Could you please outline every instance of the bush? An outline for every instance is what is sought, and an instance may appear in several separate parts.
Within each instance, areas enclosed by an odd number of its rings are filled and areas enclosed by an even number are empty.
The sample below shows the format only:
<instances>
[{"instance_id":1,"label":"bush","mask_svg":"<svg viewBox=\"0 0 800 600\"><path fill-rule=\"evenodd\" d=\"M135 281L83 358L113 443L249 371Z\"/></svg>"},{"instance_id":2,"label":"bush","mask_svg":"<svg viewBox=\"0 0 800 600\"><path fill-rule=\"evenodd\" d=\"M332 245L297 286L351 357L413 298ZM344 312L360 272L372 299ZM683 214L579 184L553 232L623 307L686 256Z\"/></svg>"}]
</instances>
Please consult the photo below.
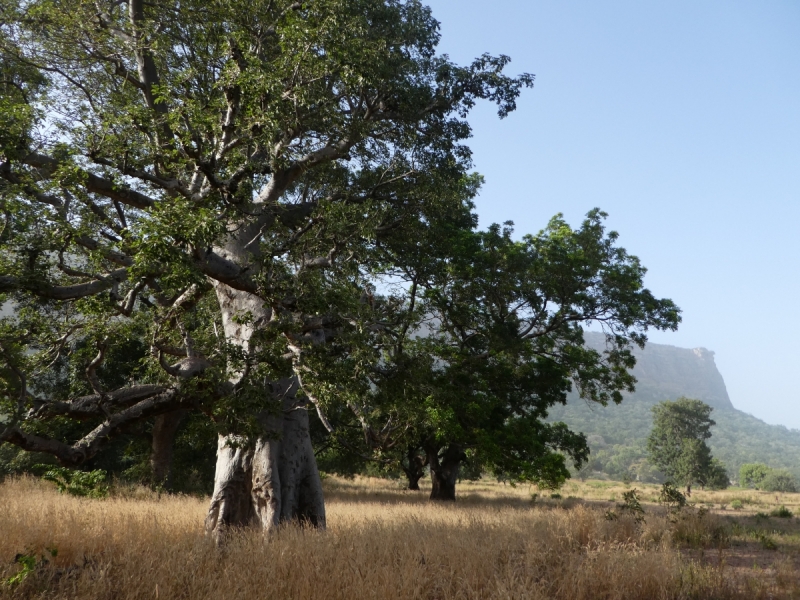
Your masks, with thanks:
<instances>
[{"instance_id":1,"label":"bush","mask_svg":"<svg viewBox=\"0 0 800 600\"><path fill-rule=\"evenodd\" d=\"M770 536L765 533L761 532L756 536L762 547L767 550L777 550L778 546L774 539Z\"/></svg>"},{"instance_id":2,"label":"bush","mask_svg":"<svg viewBox=\"0 0 800 600\"><path fill-rule=\"evenodd\" d=\"M777 508L770 512L770 516L781 518L791 518L793 515L792 511L785 507L786 506L781 505L781 506Z\"/></svg>"},{"instance_id":3,"label":"bush","mask_svg":"<svg viewBox=\"0 0 800 600\"><path fill-rule=\"evenodd\" d=\"M785 470L778 470L776 469L769 472L761 483L760 489L771 492L797 492L797 482L792 474Z\"/></svg>"},{"instance_id":4,"label":"bush","mask_svg":"<svg viewBox=\"0 0 800 600\"><path fill-rule=\"evenodd\" d=\"M618 505L619 512L625 512L633 516L634 520L638 523L644 522L644 515L645 511L641 505L636 488L623 493L623 503Z\"/></svg>"},{"instance_id":5,"label":"bush","mask_svg":"<svg viewBox=\"0 0 800 600\"><path fill-rule=\"evenodd\" d=\"M659 497L659 502L671 510L678 510L687 505L687 498L670 482L665 482L662 487Z\"/></svg>"},{"instance_id":6,"label":"bush","mask_svg":"<svg viewBox=\"0 0 800 600\"><path fill-rule=\"evenodd\" d=\"M735 498L730 504L731 508L735 510L740 510L742 509L744 505L741 499Z\"/></svg>"},{"instance_id":7,"label":"bush","mask_svg":"<svg viewBox=\"0 0 800 600\"><path fill-rule=\"evenodd\" d=\"M45 480L54 482L60 492L82 497L103 498L108 495L108 487L105 483L108 474L103 470L83 471L73 470L61 467L52 467L41 477Z\"/></svg>"}]
</instances>

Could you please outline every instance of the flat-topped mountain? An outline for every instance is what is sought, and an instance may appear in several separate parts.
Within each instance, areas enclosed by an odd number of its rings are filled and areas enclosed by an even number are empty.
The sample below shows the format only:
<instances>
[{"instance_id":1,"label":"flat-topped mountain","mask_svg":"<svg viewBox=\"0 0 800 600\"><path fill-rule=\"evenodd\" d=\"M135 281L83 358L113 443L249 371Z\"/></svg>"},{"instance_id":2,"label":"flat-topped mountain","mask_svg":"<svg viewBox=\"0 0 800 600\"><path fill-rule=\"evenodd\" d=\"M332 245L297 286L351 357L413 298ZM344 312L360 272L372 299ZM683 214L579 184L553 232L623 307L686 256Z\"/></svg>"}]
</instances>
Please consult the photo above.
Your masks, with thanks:
<instances>
[{"instance_id":1,"label":"flat-topped mountain","mask_svg":"<svg viewBox=\"0 0 800 600\"><path fill-rule=\"evenodd\" d=\"M635 393L625 395L622 404L604 407L586 402L573 393L566 406L552 407L548 421L564 421L571 429L586 433L591 451L590 461L582 472L586 475L657 482L661 476L647 461L646 440L652 426L652 406L663 400L674 400L682 396L699 399L714 407L711 417L716 421L709 444L714 455L724 462L731 477L735 478L741 463L761 462L775 468L787 468L800 478L800 431L766 423L733 407L722 376L715 365L713 352L704 348L689 349L666 345L648 343L644 350L634 348L637 363L633 372L638 380ZM602 333L586 332L586 344L599 350L606 344Z\"/></svg>"},{"instance_id":2,"label":"flat-topped mountain","mask_svg":"<svg viewBox=\"0 0 800 600\"><path fill-rule=\"evenodd\" d=\"M716 408L733 408L722 376L716 366L713 352L704 348L687 349L674 346L648 343L643 350L635 346L633 352L636 357L637 363L633 371L638 381L635 394L637 399L657 402L667 399L673 400L683 396L698 399ZM586 332L585 338L587 346L600 350L605 344L605 338L603 334L595 332Z\"/></svg>"}]
</instances>

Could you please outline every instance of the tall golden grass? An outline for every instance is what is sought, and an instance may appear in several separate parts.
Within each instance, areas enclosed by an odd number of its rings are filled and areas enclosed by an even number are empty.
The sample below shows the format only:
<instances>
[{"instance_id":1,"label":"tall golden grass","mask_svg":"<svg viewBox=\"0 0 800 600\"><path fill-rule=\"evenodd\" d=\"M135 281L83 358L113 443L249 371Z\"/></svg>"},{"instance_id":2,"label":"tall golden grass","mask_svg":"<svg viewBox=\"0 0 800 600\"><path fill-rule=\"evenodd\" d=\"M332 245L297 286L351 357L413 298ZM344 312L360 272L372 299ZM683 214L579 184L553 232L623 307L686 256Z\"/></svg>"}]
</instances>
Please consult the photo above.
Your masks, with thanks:
<instances>
[{"instance_id":1,"label":"tall golden grass","mask_svg":"<svg viewBox=\"0 0 800 600\"><path fill-rule=\"evenodd\" d=\"M289 525L267 539L254 531L237 532L223 549L216 548L202 533L205 499L142 493L93 501L58 494L51 486L32 479L10 479L0 485L0 581L0 598L205 599L359 599L363 598L466 599L488 598L593 600L597 599L750 598L791 597L790 583L738 579L723 566L705 566L682 557L672 540L672 524L665 516L649 515L643 525L626 515L609 521L604 511L578 502L533 504L521 494L467 494L467 500L453 505L428 504L419 494L404 493L383 484L328 483L328 531L321 532ZM18 584L7 581L23 567L13 561L18 553L46 557ZM47 549L58 549L54 558Z\"/></svg>"}]
</instances>

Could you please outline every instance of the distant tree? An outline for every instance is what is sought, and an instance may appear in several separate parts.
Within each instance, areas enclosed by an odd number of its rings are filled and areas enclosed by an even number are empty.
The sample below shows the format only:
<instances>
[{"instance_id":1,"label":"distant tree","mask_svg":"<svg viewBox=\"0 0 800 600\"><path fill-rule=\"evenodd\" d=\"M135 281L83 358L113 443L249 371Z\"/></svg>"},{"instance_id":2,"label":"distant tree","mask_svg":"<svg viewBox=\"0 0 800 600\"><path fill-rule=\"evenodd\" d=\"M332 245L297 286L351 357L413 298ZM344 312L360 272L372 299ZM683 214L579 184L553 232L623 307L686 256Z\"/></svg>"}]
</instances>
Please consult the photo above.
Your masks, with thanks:
<instances>
[{"instance_id":1,"label":"distant tree","mask_svg":"<svg viewBox=\"0 0 800 600\"><path fill-rule=\"evenodd\" d=\"M724 463L716 458L712 458L711 464L708 473L706 484L706 486L712 489L724 489L728 487L730 483L730 479Z\"/></svg>"},{"instance_id":2,"label":"distant tree","mask_svg":"<svg viewBox=\"0 0 800 600\"><path fill-rule=\"evenodd\" d=\"M759 488L763 481L771 471L770 467L762 463L746 463L741 466L739 472L739 487L748 487Z\"/></svg>"},{"instance_id":3,"label":"distant tree","mask_svg":"<svg viewBox=\"0 0 800 600\"><path fill-rule=\"evenodd\" d=\"M718 488L728 487L728 480L724 466L712 457L711 452L706 442L711 436L710 428L716 423L710 418L711 407L699 400L680 398L674 402L664 401L653 407L653 428L648 439L647 447L650 460L674 483L689 486L693 484Z\"/></svg>"},{"instance_id":4,"label":"distant tree","mask_svg":"<svg viewBox=\"0 0 800 600\"><path fill-rule=\"evenodd\" d=\"M787 471L782 469L771 469L761 483L761 489L771 492L784 492L793 493L798 491L798 487L797 482L793 475Z\"/></svg>"}]
</instances>

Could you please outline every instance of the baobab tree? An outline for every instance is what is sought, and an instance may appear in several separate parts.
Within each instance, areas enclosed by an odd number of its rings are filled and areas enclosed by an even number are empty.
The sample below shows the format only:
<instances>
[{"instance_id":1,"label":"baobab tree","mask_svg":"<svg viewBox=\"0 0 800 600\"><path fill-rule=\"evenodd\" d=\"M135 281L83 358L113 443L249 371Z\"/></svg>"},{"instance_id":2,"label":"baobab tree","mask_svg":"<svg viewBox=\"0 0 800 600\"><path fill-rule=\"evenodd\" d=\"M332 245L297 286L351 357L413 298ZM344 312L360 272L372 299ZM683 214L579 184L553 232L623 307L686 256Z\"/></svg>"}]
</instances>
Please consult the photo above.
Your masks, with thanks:
<instances>
[{"instance_id":1,"label":"baobab tree","mask_svg":"<svg viewBox=\"0 0 800 600\"><path fill-rule=\"evenodd\" d=\"M207 526L218 537L229 527L256 523L268 530L284 519L301 519L324 527L324 504L308 431L307 408L314 396L303 392L298 371L303 346L324 345L358 323L389 320L399 304L371 302L373 286L436 228L474 226L470 199L476 184L464 140L471 134L466 116L477 100L493 101L502 118L514 109L519 90L533 83L530 74L512 78L502 74L508 58L484 55L464 68L437 54L438 24L420 2L392 0L169 0L0 1L0 49L3 64L0 168L3 222L0 292L18 305L25 325L8 324L2 345L7 377L2 441L56 456L65 465L79 465L98 452L107 440L137 421L188 409L205 410L220 427L216 477ZM151 348L150 365L130 384L107 390L98 372L130 322L142 328ZM46 360L28 351L38 349L57 359L78 334L85 355L82 393L58 400L37 395ZM92 426L76 441L44 435L38 426L44 419L80 419ZM220 322L190 323L193 307L213 297ZM425 252L438 251L433 240Z\"/></svg>"}]
</instances>

